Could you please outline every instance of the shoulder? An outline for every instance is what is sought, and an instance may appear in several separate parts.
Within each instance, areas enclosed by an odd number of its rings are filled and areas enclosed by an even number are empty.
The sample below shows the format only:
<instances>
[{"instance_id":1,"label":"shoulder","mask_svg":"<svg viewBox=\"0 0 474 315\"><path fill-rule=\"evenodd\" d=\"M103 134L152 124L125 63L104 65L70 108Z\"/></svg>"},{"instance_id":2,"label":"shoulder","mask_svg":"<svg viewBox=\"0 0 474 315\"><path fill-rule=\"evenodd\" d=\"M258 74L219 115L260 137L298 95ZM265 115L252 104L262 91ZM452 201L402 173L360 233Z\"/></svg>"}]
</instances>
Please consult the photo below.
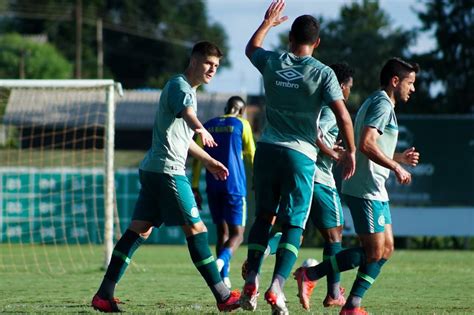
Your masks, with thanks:
<instances>
[{"instance_id":1,"label":"shoulder","mask_svg":"<svg viewBox=\"0 0 474 315\"><path fill-rule=\"evenodd\" d=\"M181 91L185 93L190 93L194 94L194 90L192 88L186 80L183 75L176 75L171 78L170 79L167 84L169 90L170 90L174 92Z\"/></svg>"}]
</instances>

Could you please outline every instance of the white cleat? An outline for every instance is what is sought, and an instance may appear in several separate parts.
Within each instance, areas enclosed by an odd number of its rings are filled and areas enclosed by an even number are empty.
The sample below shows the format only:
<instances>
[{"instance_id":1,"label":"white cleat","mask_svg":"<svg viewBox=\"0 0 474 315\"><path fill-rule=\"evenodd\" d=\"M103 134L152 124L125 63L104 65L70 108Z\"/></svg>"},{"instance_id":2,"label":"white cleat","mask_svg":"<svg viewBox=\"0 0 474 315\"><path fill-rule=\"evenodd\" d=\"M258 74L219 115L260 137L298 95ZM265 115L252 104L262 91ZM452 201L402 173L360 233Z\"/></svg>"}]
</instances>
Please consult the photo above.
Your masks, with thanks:
<instances>
[{"instance_id":1,"label":"white cleat","mask_svg":"<svg viewBox=\"0 0 474 315\"><path fill-rule=\"evenodd\" d=\"M286 305L285 297L283 293L277 294L271 291L267 291L265 294L265 299L267 303L271 305L272 311L272 315L288 315L289 313L288 309Z\"/></svg>"},{"instance_id":2,"label":"white cleat","mask_svg":"<svg viewBox=\"0 0 474 315\"><path fill-rule=\"evenodd\" d=\"M259 293L258 293L256 285L253 283L247 283L249 284L245 284L240 298L240 307L245 310L251 311L255 311L257 307L257 300Z\"/></svg>"}]
</instances>

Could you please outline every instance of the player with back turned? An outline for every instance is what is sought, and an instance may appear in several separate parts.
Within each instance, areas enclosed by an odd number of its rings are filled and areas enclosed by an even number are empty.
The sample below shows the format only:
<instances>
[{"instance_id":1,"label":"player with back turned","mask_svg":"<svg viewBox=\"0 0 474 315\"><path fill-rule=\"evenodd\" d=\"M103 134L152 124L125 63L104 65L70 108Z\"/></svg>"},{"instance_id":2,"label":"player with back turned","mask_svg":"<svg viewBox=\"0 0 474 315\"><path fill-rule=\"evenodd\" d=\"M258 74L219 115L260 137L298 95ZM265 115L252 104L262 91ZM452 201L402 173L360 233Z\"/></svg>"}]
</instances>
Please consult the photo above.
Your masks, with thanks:
<instances>
[{"instance_id":1,"label":"player with back turned","mask_svg":"<svg viewBox=\"0 0 474 315\"><path fill-rule=\"evenodd\" d=\"M264 296L275 314L288 314L284 296L283 287L297 258L302 234L308 218L312 195L316 156L317 119L323 103L328 104L335 113L346 148L341 160L344 178L351 177L355 168L355 150L351 118L344 104L341 90L333 70L311 56L319 43L319 23L314 17L307 15L300 16L293 22L289 36L290 47L288 52L279 53L263 49L262 44L269 30L287 20L287 17L281 15L285 5L284 0L272 1L265 14L264 20L250 39L246 47L246 55L263 76L266 100L266 114L267 124L257 145L254 163L254 177L256 200L256 217L249 234L247 259L248 263L248 272L240 301L242 309L255 311L259 292L259 273L264 254L268 244L273 222L276 215L282 227L282 236L278 246L275 266L271 283Z\"/></svg>"}]
</instances>

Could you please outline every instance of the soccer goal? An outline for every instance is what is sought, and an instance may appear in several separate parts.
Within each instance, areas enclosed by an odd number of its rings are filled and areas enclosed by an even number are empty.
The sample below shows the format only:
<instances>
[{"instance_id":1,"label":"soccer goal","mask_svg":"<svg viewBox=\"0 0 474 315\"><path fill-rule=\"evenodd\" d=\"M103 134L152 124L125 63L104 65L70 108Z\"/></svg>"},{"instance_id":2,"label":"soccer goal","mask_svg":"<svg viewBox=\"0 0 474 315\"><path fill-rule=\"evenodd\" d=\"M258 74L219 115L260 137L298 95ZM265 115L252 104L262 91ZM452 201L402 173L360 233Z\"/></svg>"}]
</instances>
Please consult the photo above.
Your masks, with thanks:
<instances>
[{"instance_id":1,"label":"soccer goal","mask_svg":"<svg viewBox=\"0 0 474 315\"><path fill-rule=\"evenodd\" d=\"M122 93L120 85L111 80L0 80L0 268L4 270L58 273L100 266L102 257L106 266L113 248L114 205L114 133L115 93Z\"/></svg>"}]
</instances>

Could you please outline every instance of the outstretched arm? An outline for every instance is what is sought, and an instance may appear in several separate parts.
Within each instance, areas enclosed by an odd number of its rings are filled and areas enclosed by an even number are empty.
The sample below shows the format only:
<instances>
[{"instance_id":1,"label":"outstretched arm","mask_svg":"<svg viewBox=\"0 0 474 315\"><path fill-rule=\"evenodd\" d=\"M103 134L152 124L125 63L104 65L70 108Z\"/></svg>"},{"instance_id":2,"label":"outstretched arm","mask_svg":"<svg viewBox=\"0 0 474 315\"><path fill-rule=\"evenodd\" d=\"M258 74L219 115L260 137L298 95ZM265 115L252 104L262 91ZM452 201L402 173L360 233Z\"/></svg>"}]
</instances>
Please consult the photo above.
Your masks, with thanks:
<instances>
[{"instance_id":1,"label":"outstretched arm","mask_svg":"<svg viewBox=\"0 0 474 315\"><path fill-rule=\"evenodd\" d=\"M213 147L218 145L214 140L212 136L204 127L197 117L196 113L192 107L188 106L181 113L182 117L186 122L189 127L200 137L204 146Z\"/></svg>"},{"instance_id":2,"label":"outstretched arm","mask_svg":"<svg viewBox=\"0 0 474 315\"><path fill-rule=\"evenodd\" d=\"M289 18L286 16L280 16L285 6L285 0L274 0L270 5L265 14L264 20L250 39L246 47L245 53L248 58L250 58L255 50L262 47L265 38L268 32L271 28L280 24L287 20Z\"/></svg>"},{"instance_id":3,"label":"outstretched arm","mask_svg":"<svg viewBox=\"0 0 474 315\"><path fill-rule=\"evenodd\" d=\"M377 129L373 127L366 126L363 131L361 137L359 145L359 150L369 158L369 159L378 164L393 171L395 174L399 183L403 184L407 184L411 182L411 174L404 169L398 162L388 157L381 151L376 143L377 139L380 135Z\"/></svg>"}]
</instances>

